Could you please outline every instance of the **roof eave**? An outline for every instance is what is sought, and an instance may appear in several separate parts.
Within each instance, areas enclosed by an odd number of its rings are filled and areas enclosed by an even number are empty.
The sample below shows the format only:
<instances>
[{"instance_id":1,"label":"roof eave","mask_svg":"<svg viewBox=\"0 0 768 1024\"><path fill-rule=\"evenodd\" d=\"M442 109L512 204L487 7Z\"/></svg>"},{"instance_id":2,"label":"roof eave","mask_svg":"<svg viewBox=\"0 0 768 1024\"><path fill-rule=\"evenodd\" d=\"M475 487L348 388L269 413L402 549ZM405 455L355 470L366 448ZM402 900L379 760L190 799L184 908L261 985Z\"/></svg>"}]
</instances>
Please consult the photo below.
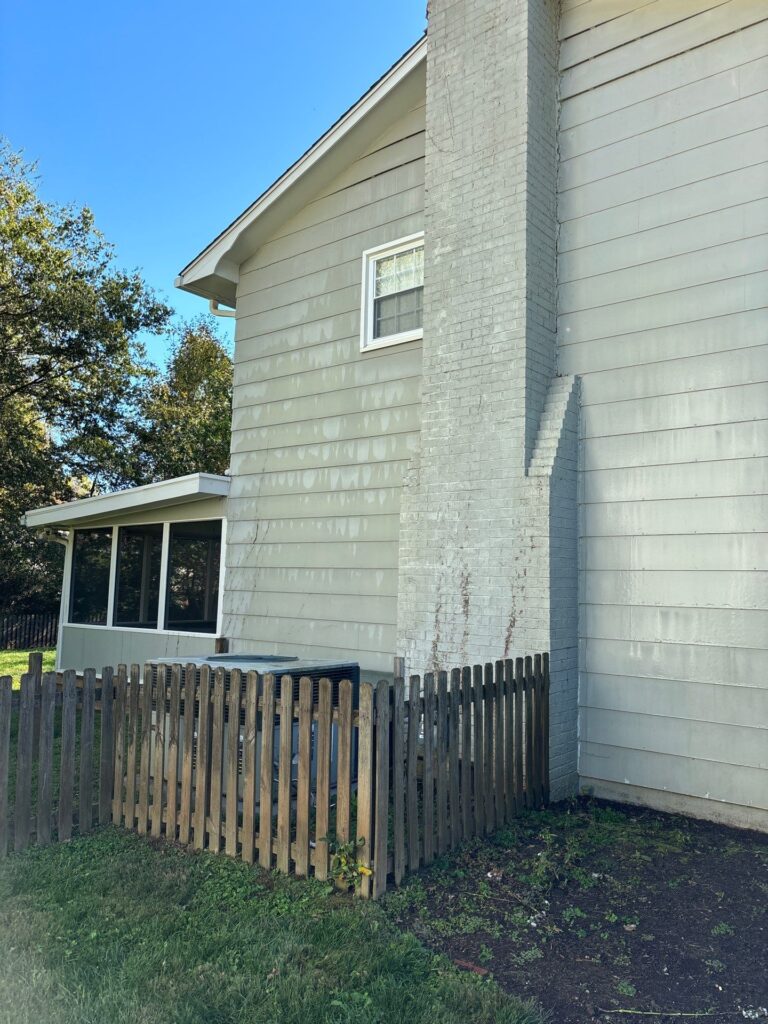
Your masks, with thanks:
<instances>
[{"instance_id":1,"label":"roof eave","mask_svg":"<svg viewBox=\"0 0 768 1024\"><path fill-rule=\"evenodd\" d=\"M89 498L85 498L62 504L30 510L22 518L23 525L33 529L45 528L70 527L82 522L105 521L117 519L122 515L201 500L206 498L225 497L229 493L230 478L213 474L198 473Z\"/></svg>"},{"instance_id":2,"label":"roof eave","mask_svg":"<svg viewBox=\"0 0 768 1024\"><path fill-rule=\"evenodd\" d=\"M426 36L424 36L380 79L309 149L249 207L180 272L175 281L175 287L234 307L241 262L254 252L270 231L321 188L325 179L329 180L360 150L384 131L395 91L400 92L416 80L415 74L426 58Z\"/></svg>"}]
</instances>

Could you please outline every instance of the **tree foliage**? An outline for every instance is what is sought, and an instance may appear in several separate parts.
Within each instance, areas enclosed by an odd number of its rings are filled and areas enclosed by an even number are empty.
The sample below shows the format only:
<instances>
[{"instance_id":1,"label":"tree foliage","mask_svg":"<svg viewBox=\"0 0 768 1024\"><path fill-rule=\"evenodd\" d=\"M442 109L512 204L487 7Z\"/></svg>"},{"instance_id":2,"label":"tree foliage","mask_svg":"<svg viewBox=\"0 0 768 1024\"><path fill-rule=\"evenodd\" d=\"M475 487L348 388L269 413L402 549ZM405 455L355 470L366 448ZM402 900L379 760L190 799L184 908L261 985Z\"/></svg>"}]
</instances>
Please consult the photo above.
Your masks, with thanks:
<instances>
[{"instance_id":1,"label":"tree foliage","mask_svg":"<svg viewBox=\"0 0 768 1024\"><path fill-rule=\"evenodd\" d=\"M232 363L212 324L204 319L170 332L171 309L157 298L138 273L115 268L113 248L95 227L91 211L47 203L39 197L34 169L4 143L0 143L0 610L51 610L57 606L60 581L61 550L19 524L20 515L31 508L198 470L221 472L228 462ZM141 336L167 333L172 354L166 371L160 371L149 362Z\"/></svg>"},{"instance_id":2,"label":"tree foliage","mask_svg":"<svg viewBox=\"0 0 768 1024\"><path fill-rule=\"evenodd\" d=\"M147 385L139 401L141 424L136 430L134 445L134 474L137 482L147 483L195 472L224 473L229 464L232 380L232 360L208 318L201 318L184 326L178 333L170 353L166 370Z\"/></svg>"}]
</instances>

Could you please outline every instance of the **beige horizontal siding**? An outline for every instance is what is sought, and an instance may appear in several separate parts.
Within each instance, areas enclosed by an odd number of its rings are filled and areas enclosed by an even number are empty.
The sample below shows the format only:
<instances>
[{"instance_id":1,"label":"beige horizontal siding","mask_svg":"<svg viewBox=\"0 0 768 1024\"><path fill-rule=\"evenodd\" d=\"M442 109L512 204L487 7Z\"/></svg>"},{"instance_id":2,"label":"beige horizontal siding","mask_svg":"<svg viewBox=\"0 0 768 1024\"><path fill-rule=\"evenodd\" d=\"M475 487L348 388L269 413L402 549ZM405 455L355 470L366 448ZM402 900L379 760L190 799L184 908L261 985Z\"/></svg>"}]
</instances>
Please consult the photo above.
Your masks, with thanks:
<instances>
[{"instance_id":1,"label":"beige horizontal siding","mask_svg":"<svg viewBox=\"0 0 768 1024\"><path fill-rule=\"evenodd\" d=\"M242 266L238 294L228 547L224 629L236 648L358 660L367 671L390 671L394 652L400 498L403 476L417 446L420 421L421 345L417 342L365 354L359 351L362 251L422 229L423 201L424 106L406 113Z\"/></svg>"},{"instance_id":2,"label":"beige horizontal siding","mask_svg":"<svg viewBox=\"0 0 768 1024\"><path fill-rule=\"evenodd\" d=\"M737 0L670 0L666 3L637 0L565 0L561 22L562 90L559 191L559 368L581 377L580 704L580 772L590 785L634 787L653 803L653 792L729 802L736 808L768 808L768 313L768 57L768 10Z\"/></svg>"}]
</instances>

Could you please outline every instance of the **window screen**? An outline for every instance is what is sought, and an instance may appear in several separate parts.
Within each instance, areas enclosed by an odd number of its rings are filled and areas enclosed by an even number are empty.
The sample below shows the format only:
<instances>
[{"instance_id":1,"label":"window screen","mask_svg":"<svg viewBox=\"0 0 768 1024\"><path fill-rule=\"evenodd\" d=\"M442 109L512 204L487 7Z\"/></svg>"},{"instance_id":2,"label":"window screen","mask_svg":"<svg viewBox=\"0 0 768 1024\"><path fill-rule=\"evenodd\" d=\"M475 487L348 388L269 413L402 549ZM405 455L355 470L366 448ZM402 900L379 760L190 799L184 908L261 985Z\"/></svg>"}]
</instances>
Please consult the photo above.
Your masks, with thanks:
<instances>
[{"instance_id":1,"label":"window screen","mask_svg":"<svg viewBox=\"0 0 768 1024\"><path fill-rule=\"evenodd\" d=\"M107 625L107 617L112 537L112 528L75 530L74 535L69 622L78 624Z\"/></svg>"},{"instance_id":2,"label":"window screen","mask_svg":"<svg viewBox=\"0 0 768 1024\"><path fill-rule=\"evenodd\" d=\"M212 633L216 631L218 607L218 589L221 552L221 519L203 522L172 524L170 528L170 542L168 574L166 629Z\"/></svg>"},{"instance_id":3,"label":"window screen","mask_svg":"<svg viewBox=\"0 0 768 1024\"><path fill-rule=\"evenodd\" d=\"M119 527L118 539L117 583L116 587L114 625L118 626L157 629L158 623L160 574L163 526L159 524L133 527Z\"/></svg>"}]
</instances>

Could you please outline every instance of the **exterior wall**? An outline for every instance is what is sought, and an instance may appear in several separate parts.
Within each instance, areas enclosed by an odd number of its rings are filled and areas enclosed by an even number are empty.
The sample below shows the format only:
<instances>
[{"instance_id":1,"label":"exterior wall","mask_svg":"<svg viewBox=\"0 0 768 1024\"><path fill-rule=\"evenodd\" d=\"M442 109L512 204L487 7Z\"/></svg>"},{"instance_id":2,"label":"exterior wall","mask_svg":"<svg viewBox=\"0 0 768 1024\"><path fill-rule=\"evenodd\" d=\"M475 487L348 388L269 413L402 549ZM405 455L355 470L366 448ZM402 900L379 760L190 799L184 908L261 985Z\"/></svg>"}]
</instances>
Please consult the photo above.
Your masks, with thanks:
<instances>
[{"instance_id":1,"label":"exterior wall","mask_svg":"<svg viewBox=\"0 0 768 1024\"><path fill-rule=\"evenodd\" d=\"M765 301L768 290L768 95L768 12L762 4L739 2L578 4L565 0L561 22L560 194L558 367L581 378L580 701L580 772L583 786L599 794L701 813L743 824L768 824L768 582L767 503L768 371Z\"/></svg>"},{"instance_id":2,"label":"exterior wall","mask_svg":"<svg viewBox=\"0 0 768 1024\"><path fill-rule=\"evenodd\" d=\"M157 657L178 657L182 660L214 654L214 635L193 635L155 631L72 625L61 626L57 660L57 669L95 667L100 673L101 667L144 662Z\"/></svg>"},{"instance_id":3,"label":"exterior wall","mask_svg":"<svg viewBox=\"0 0 768 1024\"><path fill-rule=\"evenodd\" d=\"M391 673L395 648L400 497L404 470L417 445L420 416L421 342L360 353L360 305L363 250L423 230L424 103L402 115L396 124L241 267L238 290L228 547L223 631L236 651L291 653L320 658L353 657L367 670Z\"/></svg>"},{"instance_id":4,"label":"exterior wall","mask_svg":"<svg viewBox=\"0 0 768 1024\"><path fill-rule=\"evenodd\" d=\"M554 379L556 345L557 4L535 0L431 0L428 39L425 240L425 298L421 448L409 471L403 499L399 577L398 650L413 673L547 649L552 653L552 773L554 794L563 795L576 787L576 630L575 385Z\"/></svg>"}]
</instances>

